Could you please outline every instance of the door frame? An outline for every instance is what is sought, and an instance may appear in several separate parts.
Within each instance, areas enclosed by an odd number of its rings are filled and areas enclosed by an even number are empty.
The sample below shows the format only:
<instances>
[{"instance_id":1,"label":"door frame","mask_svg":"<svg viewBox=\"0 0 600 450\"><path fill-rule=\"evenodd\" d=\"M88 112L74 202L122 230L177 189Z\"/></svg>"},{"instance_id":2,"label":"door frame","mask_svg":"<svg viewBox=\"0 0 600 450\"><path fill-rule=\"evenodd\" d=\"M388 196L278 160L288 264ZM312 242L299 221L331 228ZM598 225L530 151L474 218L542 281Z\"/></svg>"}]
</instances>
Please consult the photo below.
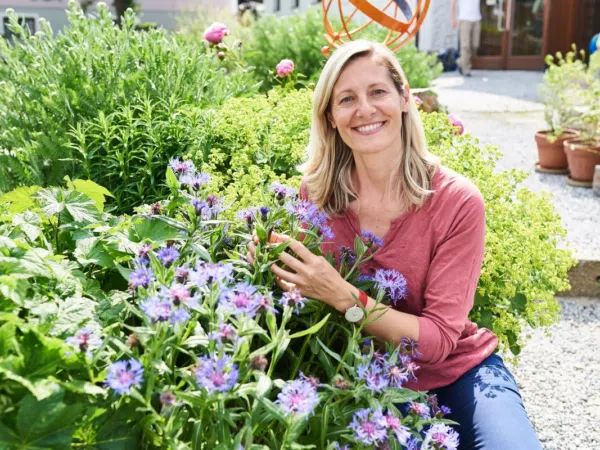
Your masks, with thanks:
<instances>
[{"instance_id":1,"label":"door frame","mask_svg":"<svg viewBox=\"0 0 600 450\"><path fill-rule=\"evenodd\" d=\"M473 68L477 69L500 70L542 70L545 66L544 59L547 52L547 45L550 17L551 0L544 0L544 21L542 33L542 48L541 55L512 55L512 27L514 23L515 5L516 0L506 0L504 7L504 14L510 20L505 20L502 35L502 49L500 55L492 56L474 56L472 59Z\"/></svg>"}]
</instances>

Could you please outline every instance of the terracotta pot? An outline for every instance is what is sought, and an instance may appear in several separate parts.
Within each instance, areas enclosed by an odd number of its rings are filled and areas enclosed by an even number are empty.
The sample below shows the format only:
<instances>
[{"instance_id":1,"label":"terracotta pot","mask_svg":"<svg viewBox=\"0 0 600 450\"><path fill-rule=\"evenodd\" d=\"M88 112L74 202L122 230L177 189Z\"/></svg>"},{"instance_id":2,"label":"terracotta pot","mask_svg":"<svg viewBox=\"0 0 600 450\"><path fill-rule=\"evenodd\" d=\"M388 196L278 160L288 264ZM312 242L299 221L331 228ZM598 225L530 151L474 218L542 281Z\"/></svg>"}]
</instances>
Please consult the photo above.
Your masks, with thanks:
<instances>
[{"instance_id":1,"label":"terracotta pot","mask_svg":"<svg viewBox=\"0 0 600 450\"><path fill-rule=\"evenodd\" d=\"M570 171L570 178L575 181L584 182L590 182L590 187L594 176L595 165L600 165L600 139L592 144L588 143L584 143L576 139L572 139L563 142L564 151L567 157Z\"/></svg>"},{"instance_id":2,"label":"terracotta pot","mask_svg":"<svg viewBox=\"0 0 600 450\"><path fill-rule=\"evenodd\" d=\"M548 141L548 137L551 136L551 131L546 130L537 132L535 136L535 140L537 145L539 158L539 165L542 169L559 170L564 170L568 169L568 162L563 147L564 140L576 138L579 134L577 131L573 130L566 131L553 142L552 143Z\"/></svg>"}]
</instances>

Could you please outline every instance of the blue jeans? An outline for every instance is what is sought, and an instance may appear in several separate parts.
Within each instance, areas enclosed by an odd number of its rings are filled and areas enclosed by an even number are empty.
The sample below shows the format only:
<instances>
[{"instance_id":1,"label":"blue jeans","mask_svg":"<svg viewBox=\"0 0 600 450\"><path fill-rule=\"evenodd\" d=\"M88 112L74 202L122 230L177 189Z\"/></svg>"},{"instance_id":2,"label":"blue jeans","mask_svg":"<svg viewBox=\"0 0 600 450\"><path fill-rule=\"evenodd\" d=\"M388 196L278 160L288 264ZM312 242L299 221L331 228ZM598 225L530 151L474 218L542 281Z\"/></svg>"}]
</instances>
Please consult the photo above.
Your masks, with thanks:
<instances>
[{"instance_id":1,"label":"blue jeans","mask_svg":"<svg viewBox=\"0 0 600 450\"><path fill-rule=\"evenodd\" d=\"M455 428L460 436L459 450L541 450L542 448L526 412L516 382L499 355L493 354L480 364L469 371L452 384L430 391L437 394L439 405L447 405L451 410L450 419L459 423Z\"/></svg>"}]
</instances>

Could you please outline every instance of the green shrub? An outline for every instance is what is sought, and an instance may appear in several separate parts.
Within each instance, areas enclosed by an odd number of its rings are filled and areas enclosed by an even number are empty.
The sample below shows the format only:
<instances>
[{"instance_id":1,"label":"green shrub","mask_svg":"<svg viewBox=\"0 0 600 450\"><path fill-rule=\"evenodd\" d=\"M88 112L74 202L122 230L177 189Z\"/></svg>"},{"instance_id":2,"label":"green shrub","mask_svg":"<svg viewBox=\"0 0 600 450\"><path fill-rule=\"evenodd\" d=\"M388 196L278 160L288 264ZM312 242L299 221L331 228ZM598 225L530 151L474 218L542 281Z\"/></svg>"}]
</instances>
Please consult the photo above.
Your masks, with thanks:
<instances>
[{"instance_id":1,"label":"green shrub","mask_svg":"<svg viewBox=\"0 0 600 450\"><path fill-rule=\"evenodd\" d=\"M528 324L534 327L550 325L558 319L559 305L554 298L555 292L569 289L567 271L575 262L568 251L558 247L566 232L548 194L537 194L518 186L528 175L521 171L495 171L495 163L500 155L495 148L481 146L471 135L455 136L445 113L422 113L428 144L432 152L440 156L446 166L470 178L481 191L486 201L487 221L487 238L485 259L471 318L481 326L488 327L498 335L502 346L518 354L524 341L523 326ZM220 182L224 186L229 202L238 202L236 206L242 208L260 203L259 188L262 180L269 182L277 177L290 177L289 183L297 186L300 179L295 167L303 158L302 150L308 144L311 90L293 92L286 96L273 92L269 97L260 96L250 99L232 99L224 105L214 124L214 132L209 145L212 149L205 169L226 174ZM265 152L267 145L271 150L270 154Z\"/></svg>"},{"instance_id":2,"label":"green shrub","mask_svg":"<svg viewBox=\"0 0 600 450\"><path fill-rule=\"evenodd\" d=\"M186 152L193 144L200 109L217 107L230 97L250 95L257 89L253 74L241 69L227 73L221 62L203 45L192 45L162 29L136 32L134 13L127 13L120 28L114 25L106 6L98 6L98 18L85 18L75 1L70 3L69 27L54 37L47 21L41 20L41 31L30 37L27 28L19 26L14 13L9 14L12 31L18 35L14 46L0 39L0 53L3 63L0 67L0 94L4 100L0 105L0 148L5 149L0 155L0 191L21 184L55 185L67 174L73 177L80 175L100 182L113 192L120 210L125 210L142 201L151 201L163 195L162 181L152 178L157 169L162 175L170 157Z\"/></svg>"}]
</instances>

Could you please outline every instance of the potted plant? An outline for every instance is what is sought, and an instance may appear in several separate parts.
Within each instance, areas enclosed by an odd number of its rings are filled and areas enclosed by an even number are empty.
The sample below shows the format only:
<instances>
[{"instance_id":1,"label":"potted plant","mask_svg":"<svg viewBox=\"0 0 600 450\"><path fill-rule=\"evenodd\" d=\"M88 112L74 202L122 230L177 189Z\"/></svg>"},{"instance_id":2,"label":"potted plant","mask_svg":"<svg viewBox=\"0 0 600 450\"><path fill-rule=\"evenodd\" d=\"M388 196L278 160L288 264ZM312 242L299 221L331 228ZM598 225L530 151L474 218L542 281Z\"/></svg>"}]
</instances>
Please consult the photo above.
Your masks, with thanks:
<instances>
[{"instance_id":1,"label":"potted plant","mask_svg":"<svg viewBox=\"0 0 600 450\"><path fill-rule=\"evenodd\" d=\"M583 105L576 108L579 118L579 137L567 140L563 143L565 153L568 161L570 172L568 183L577 186L592 187L595 166L600 164L600 80L592 78L592 81L588 87L579 89L579 96L583 101Z\"/></svg>"},{"instance_id":2,"label":"potted plant","mask_svg":"<svg viewBox=\"0 0 600 450\"><path fill-rule=\"evenodd\" d=\"M539 89L542 102L545 106L544 113L546 122L549 128L537 132L535 138L538 149L539 161L536 165L536 170L543 172L564 174L569 172L568 163L563 148L563 141L577 137L578 133L574 128L578 118L577 103L578 98L573 91L589 84L589 76L584 62L578 58L575 46L572 51L568 52L565 57L559 52L554 56L548 54L545 61L548 66Z\"/></svg>"}]
</instances>

